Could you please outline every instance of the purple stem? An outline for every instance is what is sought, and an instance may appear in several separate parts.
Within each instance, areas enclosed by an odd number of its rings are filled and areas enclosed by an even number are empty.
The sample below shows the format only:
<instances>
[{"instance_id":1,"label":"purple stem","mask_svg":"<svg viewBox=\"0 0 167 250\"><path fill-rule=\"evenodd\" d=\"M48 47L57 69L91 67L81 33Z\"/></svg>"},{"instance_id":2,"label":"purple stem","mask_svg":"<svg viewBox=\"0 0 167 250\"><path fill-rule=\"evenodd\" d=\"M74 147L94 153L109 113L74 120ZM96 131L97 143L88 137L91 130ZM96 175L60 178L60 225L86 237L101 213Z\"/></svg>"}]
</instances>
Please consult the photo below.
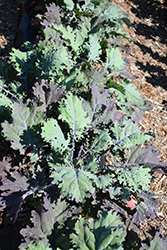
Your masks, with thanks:
<instances>
[{"instance_id":1,"label":"purple stem","mask_svg":"<svg viewBox=\"0 0 167 250\"><path fill-rule=\"evenodd\" d=\"M81 155L83 149L83 145L85 141L86 137L85 135L85 137L79 151L77 159L79 159ZM91 121L89 125L89 128L85 131L88 132L90 128L90 126L93 120L93 116L94 116L97 104L96 104L92 113ZM84 153L84 155L85 155L85 154Z\"/></svg>"},{"instance_id":2,"label":"purple stem","mask_svg":"<svg viewBox=\"0 0 167 250\"><path fill-rule=\"evenodd\" d=\"M112 60L104 69L105 70L115 61L119 58L121 57L119 55L118 57ZM109 75L111 74L107 75L108 78Z\"/></svg>"},{"instance_id":3,"label":"purple stem","mask_svg":"<svg viewBox=\"0 0 167 250\"><path fill-rule=\"evenodd\" d=\"M9 91L4 88L3 89L0 85L0 89L1 87L3 91L4 89L4 91L12 96L17 99L17 97Z\"/></svg>"},{"instance_id":4,"label":"purple stem","mask_svg":"<svg viewBox=\"0 0 167 250\"><path fill-rule=\"evenodd\" d=\"M136 134L134 132L132 133L131 134L126 136L120 140L115 143L112 147L116 146L118 144L127 138L133 135L134 134Z\"/></svg>"},{"instance_id":5,"label":"purple stem","mask_svg":"<svg viewBox=\"0 0 167 250\"><path fill-rule=\"evenodd\" d=\"M132 166L141 165L138 163L125 163L127 164L119 165L113 166L117 168L121 167Z\"/></svg>"},{"instance_id":6,"label":"purple stem","mask_svg":"<svg viewBox=\"0 0 167 250\"><path fill-rule=\"evenodd\" d=\"M137 174L127 170L123 170L124 172L129 173L132 175L139 176ZM112 168L112 169L117 170L116 166L115 166L113 167ZM136 164L134 165L138 165L140 164Z\"/></svg>"},{"instance_id":7,"label":"purple stem","mask_svg":"<svg viewBox=\"0 0 167 250\"><path fill-rule=\"evenodd\" d=\"M74 123L73 134L73 142L72 149L71 160L71 164L73 164L73 159L74 155L75 145L76 135L75 137L76 133L76 128L75 124L76 120L75 115L74 104L73 106L74 119Z\"/></svg>"},{"instance_id":8,"label":"purple stem","mask_svg":"<svg viewBox=\"0 0 167 250\"><path fill-rule=\"evenodd\" d=\"M118 102L115 102L115 104L120 105L127 106L130 107L128 106L132 107L130 106L136 106L134 104L130 104Z\"/></svg>"},{"instance_id":9,"label":"purple stem","mask_svg":"<svg viewBox=\"0 0 167 250\"><path fill-rule=\"evenodd\" d=\"M114 72L107 75L107 77L112 76L119 73L124 72L124 70L121 70Z\"/></svg>"},{"instance_id":10,"label":"purple stem","mask_svg":"<svg viewBox=\"0 0 167 250\"><path fill-rule=\"evenodd\" d=\"M131 133L131 134L125 137L118 141L109 148L104 151L100 156L96 158L96 160L101 157L101 156L105 154L110 150L112 149L118 144L127 138L133 135L134 134L136 133Z\"/></svg>"},{"instance_id":11,"label":"purple stem","mask_svg":"<svg viewBox=\"0 0 167 250\"><path fill-rule=\"evenodd\" d=\"M138 145L136 149L133 151L131 153L128 160L127 159L127 163L128 161L134 153L135 152L139 149L140 145Z\"/></svg>"}]
</instances>

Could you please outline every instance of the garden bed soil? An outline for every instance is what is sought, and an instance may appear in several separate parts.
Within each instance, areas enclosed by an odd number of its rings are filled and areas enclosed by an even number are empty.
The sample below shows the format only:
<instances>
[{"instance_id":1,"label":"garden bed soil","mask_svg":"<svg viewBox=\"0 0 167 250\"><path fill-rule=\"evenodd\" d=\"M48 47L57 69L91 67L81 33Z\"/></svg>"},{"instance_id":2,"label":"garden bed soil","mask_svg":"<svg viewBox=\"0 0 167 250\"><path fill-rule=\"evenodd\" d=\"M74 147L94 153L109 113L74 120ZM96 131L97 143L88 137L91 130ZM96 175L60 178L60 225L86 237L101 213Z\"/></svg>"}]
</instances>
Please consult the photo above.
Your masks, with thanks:
<instances>
[{"instance_id":1,"label":"garden bed soil","mask_svg":"<svg viewBox=\"0 0 167 250\"><path fill-rule=\"evenodd\" d=\"M143 132L151 132L155 134L155 138L153 139L153 143L161 152L160 159L167 162L167 24L166 20L167 16L167 8L164 0L149 1L143 0L144 1L134 0L131 1L127 0L114 0L113 2L120 7L122 11L129 14L130 24L129 30L124 24L124 29L129 38L133 41L129 44L125 39L123 44L128 44L130 53L127 56L131 66L127 69L138 78L131 82L138 88L142 96L143 96L150 100L153 107L153 109L145 112L143 120L138 123ZM152 226L153 227L161 226L162 233L164 237L167 237L167 177L164 175L156 172L154 175L155 178L153 183L151 183L151 190L159 200L159 204L157 217L154 219L150 219L141 225L143 229L141 232L143 240Z\"/></svg>"},{"instance_id":2,"label":"garden bed soil","mask_svg":"<svg viewBox=\"0 0 167 250\"><path fill-rule=\"evenodd\" d=\"M132 82L139 90L142 95L151 101L153 109L145 112L143 120L138 123L143 132L151 132L155 134L155 137L152 142L161 152L160 159L167 162L167 27L166 16L167 8L165 5L165 0L159 0L149 1L145 0L141 1L137 0L114 0L113 3L119 6L123 12L129 13L130 24L130 28L128 28L124 25L123 27L126 33L132 41L130 44L125 38L122 42L129 47L129 53L127 56L131 66L127 70L137 77ZM21 12L20 5L13 0L0 0L0 58L7 56L14 45L18 29L21 19ZM141 237L144 239L152 227L162 226L161 227L163 237L167 237L167 177L163 174L156 172L154 175L154 182L151 183L151 190L159 200L159 210L156 218L147 220L145 223L141 224Z\"/></svg>"}]
</instances>

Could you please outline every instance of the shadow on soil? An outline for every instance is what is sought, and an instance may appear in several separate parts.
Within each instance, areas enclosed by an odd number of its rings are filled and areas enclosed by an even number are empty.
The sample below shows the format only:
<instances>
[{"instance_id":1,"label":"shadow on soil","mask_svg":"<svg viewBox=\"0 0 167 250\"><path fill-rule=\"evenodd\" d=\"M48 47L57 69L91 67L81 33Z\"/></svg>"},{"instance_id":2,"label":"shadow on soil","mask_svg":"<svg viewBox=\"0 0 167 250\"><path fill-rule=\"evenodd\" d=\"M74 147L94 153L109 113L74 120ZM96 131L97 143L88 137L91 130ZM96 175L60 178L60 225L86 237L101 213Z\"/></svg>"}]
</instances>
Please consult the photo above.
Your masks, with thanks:
<instances>
[{"instance_id":1,"label":"shadow on soil","mask_svg":"<svg viewBox=\"0 0 167 250\"><path fill-rule=\"evenodd\" d=\"M167 51L167 0L162 2L165 2L160 4L160 0L142 0L144 1L136 0L131 0L130 2L132 3L131 11L140 19L145 20L149 18L152 18L152 25L150 26L146 24L144 24L140 22L134 22L132 25L135 29L136 34L141 35L146 37L146 39L152 39L153 43L155 43L157 39L154 39L158 37L158 41L162 44L166 45L166 48L164 52L164 56L158 54L160 53L156 52L153 52L151 48L141 44L137 42L135 42L136 45L140 47L144 54L148 54L155 60L157 60L157 65L151 65L147 63L146 65L145 65L140 62L136 62L136 65L140 67L140 69L144 71L144 72L148 72L151 76L152 77L146 77L147 82L148 82L155 86L159 85L165 89L167 89L167 71L161 67L159 66L159 62L166 64L167 64L167 59L166 55ZM132 5L134 5L137 7L133 7Z\"/></svg>"}]
</instances>

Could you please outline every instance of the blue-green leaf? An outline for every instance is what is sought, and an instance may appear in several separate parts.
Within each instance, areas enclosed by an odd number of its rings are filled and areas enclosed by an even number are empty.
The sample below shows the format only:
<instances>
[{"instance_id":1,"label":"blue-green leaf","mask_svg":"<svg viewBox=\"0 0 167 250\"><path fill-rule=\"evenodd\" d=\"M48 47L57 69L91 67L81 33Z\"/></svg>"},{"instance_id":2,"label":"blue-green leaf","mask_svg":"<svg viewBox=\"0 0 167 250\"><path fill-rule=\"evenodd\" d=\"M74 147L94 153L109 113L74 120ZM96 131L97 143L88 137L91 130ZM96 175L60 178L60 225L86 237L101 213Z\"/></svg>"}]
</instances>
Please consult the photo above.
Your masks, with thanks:
<instances>
[{"instance_id":1,"label":"blue-green leaf","mask_svg":"<svg viewBox=\"0 0 167 250\"><path fill-rule=\"evenodd\" d=\"M116 137L115 147L114 147L115 149L120 148L130 148L133 146L137 145L142 144L148 141L152 138L152 136L142 133L136 123L129 119L130 120L124 120L123 122L124 126L120 126L120 124L116 121L114 125L114 127L112 131L114 132L114 136Z\"/></svg>"},{"instance_id":2,"label":"blue-green leaf","mask_svg":"<svg viewBox=\"0 0 167 250\"><path fill-rule=\"evenodd\" d=\"M66 150L69 145L70 141L70 139L65 139L64 135L60 127L55 119L51 118L51 119L44 123L44 125L42 129L42 136L45 140L46 141L51 143L51 145L54 149L56 151L62 152Z\"/></svg>"},{"instance_id":3,"label":"blue-green leaf","mask_svg":"<svg viewBox=\"0 0 167 250\"><path fill-rule=\"evenodd\" d=\"M117 170L117 174L118 172L117 178L121 184L128 186L134 191L138 191L139 192L142 190L148 190L150 187L151 178L150 169L142 166L136 166L132 165L130 169L126 168L123 167L123 166L118 169Z\"/></svg>"},{"instance_id":4,"label":"blue-green leaf","mask_svg":"<svg viewBox=\"0 0 167 250\"><path fill-rule=\"evenodd\" d=\"M12 115L13 121L11 124L6 121L2 124L4 136L11 142L11 145L13 149L20 150L21 154L24 154L27 147L31 145L34 149L34 150L40 147L41 146L40 129L38 126L42 121L44 116L43 112L39 112L39 108L34 105L30 105L30 107L29 108L26 104L20 103L15 103L13 104L13 108Z\"/></svg>"},{"instance_id":5,"label":"blue-green leaf","mask_svg":"<svg viewBox=\"0 0 167 250\"><path fill-rule=\"evenodd\" d=\"M65 5L66 3L66 8L71 11L72 9L73 11L74 6L74 2L71 0L64 0Z\"/></svg>"},{"instance_id":6,"label":"blue-green leaf","mask_svg":"<svg viewBox=\"0 0 167 250\"><path fill-rule=\"evenodd\" d=\"M97 34L92 34L94 35L89 35L89 42L88 42L83 46L87 49L88 53L88 61L94 61L94 62L99 60L100 59L101 49L100 51L101 47L98 41L99 38Z\"/></svg>"},{"instance_id":7,"label":"blue-green leaf","mask_svg":"<svg viewBox=\"0 0 167 250\"><path fill-rule=\"evenodd\" d=\"M20 250L27 250L25 249L29 250L51 250L53 249L48 246L47 245L47 244L42 242L41 240L37 245L35 244L29 244L28 248L26 248L22 249L24 248L20 248Z\"/></svg>"},{"instance_id":8,"label":"blue-green leaf","mask_svg":"<svg viewBox=\"0 0 167 250\"><path fill-rule=\"evenodd\" d=\"M79 139L82 137L83 133L90 123L90 119L87 114L87 113L82 107L82 100L77 97L77 96L70 93L67 97L67 98L60 102L60 106L59 110L61 114L59 117L63 121L67 122L71 130L75 140L78 138Z\"/></svg>"},{"instance_id":9,"label":"blue-green leaf","mask_svg":"<svg viewBox=\"0 0 167 250\"><path fill-rule=\"evenodd\" d=\"M72 241L74 245L77 249L92 250L123 250L122 243L124 240L122 225L122 222L120 222L120 217L115 214L113 214L111 210L108 213L104 212L98 212L98 219L94 220L95 219L89 219L87 224L86 219L80 218L76 223L75 228L76 234L73 233L71 236Z\"/></svg>"},{"instance_id":10,"label":"blue-green leaf","mask_svg":"<svg viewBox=\"0 0 167 250\"><path fill-rule=\"evenodd\" d=\"M53 177L53 183L57 183L60 182L59 185L60 190L61 188L61 193L62 193L69 199L74 200L74 199L78 202L82 202L84 201L86 197L90 197L90 195L94 193L95 190L93 186L94 175L89 172L87 172L83 170L75 170L74 167L70 166L72 167L61 167L60 166L58 174L56 171L52 173L51 177Z\"/></svg>"},{"instance_id":11,"label":"blue-green leaf","mask_svg":"<svg viewBox=\"0 0 167 250\"><path fill-rule=\"evenodd\" d=\"M106 69L109 68L112 70L118 69L120 70L124 68L124 65L125 63L122 57L122 55L118 48L113 48L109 49L106 49L107 55L106 62L102 64L104 65Z\"/></svg>"},{"instance_id":12,"label":"blue-green leaf","mask_svg":"<svg viewBox=\"0 0 167 250\"><path fill-rule=\"evenodd\" d=\"M107 131L103 131L101 134L97 135L91 146L91 148L92 149L88 150L95 154L100 153L100 152L105 150L108 143L110 139L109 135Z\"/></svg>"}]
</instances>

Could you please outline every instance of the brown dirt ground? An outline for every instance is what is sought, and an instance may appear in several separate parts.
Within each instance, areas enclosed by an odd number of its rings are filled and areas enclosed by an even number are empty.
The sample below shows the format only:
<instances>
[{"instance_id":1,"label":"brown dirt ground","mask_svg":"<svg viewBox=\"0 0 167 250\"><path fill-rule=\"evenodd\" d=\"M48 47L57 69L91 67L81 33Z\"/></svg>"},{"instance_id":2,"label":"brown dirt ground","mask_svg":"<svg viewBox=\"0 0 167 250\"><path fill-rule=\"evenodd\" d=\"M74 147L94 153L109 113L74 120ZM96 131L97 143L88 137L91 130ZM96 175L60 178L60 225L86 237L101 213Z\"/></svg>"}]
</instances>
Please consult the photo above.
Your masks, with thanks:
<instances>
[{"instance_id":1,"label":"brown dirt ground","mask_svg":"<svg viewBox=\"0 0 167 250\"><path fill-rule=\"evenodd\" d=\"M123 27L128 37L133 40L130 44L125 39L123 43L128 45L130 49L130 53L127 57L131 65L127 70L138 77L131 82L139 89L142 96L144 96L151 101L153 108L151 111L145 112L143 120L138 123L143 132L152 132L156 135L153 143L161 152L160 159L167 162L167 58L167 32L166 13L165 0L114 0L113 3L119 6L122 10L124 12L128 13L131 25L129 29L125 26ZM8 54L8 53L14 45L14 40L16 36L20 15L20 7L15 0L0 0L0 58ZM141 225L143 229L143 237L148 234L149 228L158 226L160 225L164 237L167 237L167 178L165 175L155 172L155 182L151 184L151 189L159 200L159 211L156 218L154 220L150 219Z\"/></svg>"},{"instance_id":2,"label":"brown dirt ground","mask_svg":"<svg viewBox=\"0 0 167 250\"><path fill-rule=\"evenodd\" d=\"M167 21L166 23L167 8L164 0L153 0L149 1L145 0L113 0L113 3L120 7L122 11L128 13L131 25L129 29L125 26L123 27L127 35L133 41L130 44L125 40L123 44L129 44L130 50L130 52L127 57L131 65L128 70L138 78L131 82L137 87L142 95L151 101L153 108L152 110L145 112L143 120L138 123L143 132L151 132L155 134L155 137L153 143L161 152L160 159L167 162ZM141 225L143 229L143 233L142 238L144 239L151 227L161 226L162 235L167 238L167 177L164 175L156 172L154 175L155 176L154 183L151 183L151 190L159 200L159 204L157 217L154 220L150 219Z\"/></svg>"},{"instance_id":3,"label":"brown dirt ground","mask_svg":"<svg viewBox=\"0 0 167 250\"><path fill-rule=\"evenodd\" d=\"M20 17L20 5L14 0L0 0L0 57L8 55L9 51L11 51L11 50L14 45L15 37L16 37L17 29Z\"/></svg>"}]
</instances>

